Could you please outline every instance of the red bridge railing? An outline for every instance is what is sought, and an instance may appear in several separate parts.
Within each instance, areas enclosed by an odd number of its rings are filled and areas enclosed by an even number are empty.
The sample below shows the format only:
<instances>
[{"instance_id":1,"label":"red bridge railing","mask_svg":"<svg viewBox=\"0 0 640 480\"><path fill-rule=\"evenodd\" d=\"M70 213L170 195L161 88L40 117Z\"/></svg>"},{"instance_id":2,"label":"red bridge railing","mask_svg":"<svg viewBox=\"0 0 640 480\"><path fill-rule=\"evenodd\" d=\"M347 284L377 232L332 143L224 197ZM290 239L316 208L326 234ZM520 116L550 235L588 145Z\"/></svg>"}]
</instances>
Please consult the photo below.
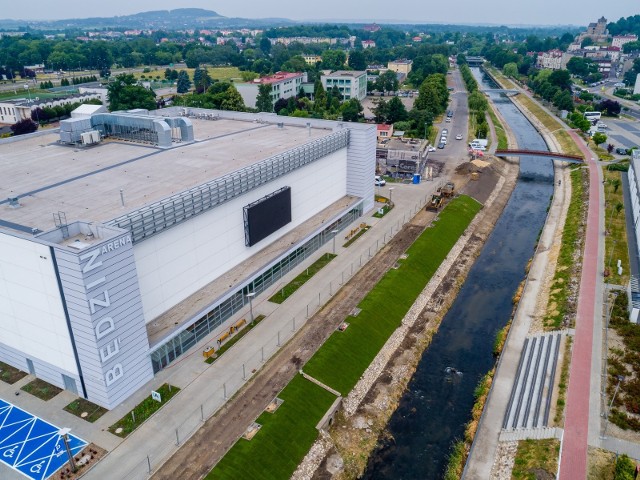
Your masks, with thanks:
<instances>
[{"instance_id":1,"label":"red bridge railing","mask_svg":"<svg viewBox=\"0 0 640 480\"><path fill-rule=\"evenodd\" d=\"M516 156L525 155L538 156L560 158L560 159L564 158L572 160L584 161L584 157L578 155L564 154L553 152L546 151L526 150L515 149L511 150L499 149L495 151L495 156L509 156L511 155Z\"/></svg>"}]
</instances>

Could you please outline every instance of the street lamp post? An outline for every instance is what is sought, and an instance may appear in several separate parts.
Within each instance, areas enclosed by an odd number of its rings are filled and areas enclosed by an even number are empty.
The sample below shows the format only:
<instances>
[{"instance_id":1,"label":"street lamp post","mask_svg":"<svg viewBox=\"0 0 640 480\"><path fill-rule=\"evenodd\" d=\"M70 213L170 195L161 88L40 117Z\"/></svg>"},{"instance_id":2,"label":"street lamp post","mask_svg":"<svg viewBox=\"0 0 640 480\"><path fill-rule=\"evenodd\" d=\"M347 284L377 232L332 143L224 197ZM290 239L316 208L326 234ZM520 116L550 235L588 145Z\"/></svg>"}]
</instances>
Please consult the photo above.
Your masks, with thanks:
<instances>
[{"instance_id":1,"label":"street lamp post","mask_svg":"<svg viewBox=\"0 0 640 480\"><path fill-rule=\"evenodd\" d=\"M330 232L333 234L333 252L334 256L336 252L335 242L336 236L339 230L335 229Z\"/></svg>"},{"instance_id":2,"label":"street lamp post","mask_svg":"<svg viewBox=\"0 0 640 480\"><path fill-rule=\"evenodd\" d=\"M68 435L71 430L70 428L61 428L58 433L62 439L64 443L65 448L72 471L75 472L77 471L77 467L72 453L69 444L68 439Z\"/></svg>"},{"instance_id":3,"label":"street lamp post","mask_svg":"<svg viewBox=\"0 0 640 480\"><path fill-rule=\"evenodd\" d=\"M391 207L393 205L392 198L392 193L394 189L395 188L391 187L389 189L389 206Z\"/></svg>"},{"instance_id":4,"label":"street lamp post","mask_svg":"<svg viewBox=\"0 0 640 480\"><path fill-rule=\"evenodd\" d=\"M249 300L250 312L251 325L253 325L254 321L254 316L252 306L252 299L255 295L255 292L251 292L246 294Z\"/></svg>"},{"instance_id":5,"label":"street lamp post","mask_svg":"<svg viewBox=\"0 0 640 480\"><path fill-rule=\"evenodd\" d=\"M606 434L608 426L608 418L612 407L616 396L618 392L621 382L623 382L625 378L624 376L620 375L617 376L618 381L613 395L610 403L607 410L605 418L605 426L602 438L606 438Z\"/></svg>"}]
</instances>

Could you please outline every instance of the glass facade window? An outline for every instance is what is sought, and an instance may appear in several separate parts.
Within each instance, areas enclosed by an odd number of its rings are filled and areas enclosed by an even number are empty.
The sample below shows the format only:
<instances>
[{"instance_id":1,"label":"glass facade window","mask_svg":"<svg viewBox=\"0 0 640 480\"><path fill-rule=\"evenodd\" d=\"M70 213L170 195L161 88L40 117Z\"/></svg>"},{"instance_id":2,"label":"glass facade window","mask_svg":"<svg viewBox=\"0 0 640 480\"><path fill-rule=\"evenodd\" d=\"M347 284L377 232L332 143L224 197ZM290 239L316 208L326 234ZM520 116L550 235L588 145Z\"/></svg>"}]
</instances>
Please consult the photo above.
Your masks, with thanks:
<instances>
[{"instance_id":1,"label":"glass facade window","mask_svg":"<svg viewBox=\"0 0 640 480\"><path fill-rule=\"evenodd\" d=\"M334 238L333 230L341 231L363 214L363 203L360 202L340 218L331 224L280 260L265 272L260 274L229 297L216 304L212 305L207 313L196 319L185 329L152 350L150 354L154 372L157 373L204 338L247 304L248 300L247 294L252 292L258 295L278 281L290 271L328 242Z\"/></svg>"}]
</instances>

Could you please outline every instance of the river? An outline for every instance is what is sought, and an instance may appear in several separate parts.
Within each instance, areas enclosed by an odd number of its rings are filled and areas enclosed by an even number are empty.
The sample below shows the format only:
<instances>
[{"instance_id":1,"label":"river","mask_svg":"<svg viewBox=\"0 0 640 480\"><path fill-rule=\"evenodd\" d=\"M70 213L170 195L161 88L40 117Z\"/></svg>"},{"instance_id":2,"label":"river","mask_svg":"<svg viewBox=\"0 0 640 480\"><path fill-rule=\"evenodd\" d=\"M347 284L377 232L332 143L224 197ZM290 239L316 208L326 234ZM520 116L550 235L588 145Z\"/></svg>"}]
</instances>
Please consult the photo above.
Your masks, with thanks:
<instances>
[{"instance_id":1,"label":"river","mask_svg":"<svg viewBox=\"0 0 640 480\"><path fill-rule=\"evenodd\" d=\"M437 479L443 476L452 444L463 437L465 424L470 420L475 388L482 376L492 368L495 362L492 352L496 332L506 324L512 311L512 298L525 273L525 268L534 251L536 240L543 226L553 190L553 168L551 160L531 157L521 157L519 178L512 195L452 306L444 318L431 344L425 352L409 385L387 427L388 440L372 455L363 478L371 480L418 480ZM511 129L521 149L547 150L544 140L519 110L506 97L491 93L491 98ZM495 88L490 79L484 77L478 69L472 69L479 83L485 88ZM463 373L459 375L445 373L446 367L453 367Z\"/></svg>"}]
</instances>

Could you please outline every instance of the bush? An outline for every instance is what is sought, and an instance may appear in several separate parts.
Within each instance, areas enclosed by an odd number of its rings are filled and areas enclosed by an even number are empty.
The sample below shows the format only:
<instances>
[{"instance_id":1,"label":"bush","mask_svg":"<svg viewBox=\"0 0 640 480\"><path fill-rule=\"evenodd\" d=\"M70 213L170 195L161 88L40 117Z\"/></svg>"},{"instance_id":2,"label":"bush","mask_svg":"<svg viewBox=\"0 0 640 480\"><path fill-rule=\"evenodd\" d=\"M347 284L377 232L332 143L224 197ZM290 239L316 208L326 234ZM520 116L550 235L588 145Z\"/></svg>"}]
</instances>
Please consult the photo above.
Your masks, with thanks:
<instances>
[{"instance_id":1,"label":"bush","mask_svg":"<svg viewBox=\"0 0 640 480\"><path fill-rule=\"evenodd\" d=\"M617 458L614 476L614 480L633 480L635 473L635 463L626 455L624 454Z\"/></svg>"}]
</instances>

